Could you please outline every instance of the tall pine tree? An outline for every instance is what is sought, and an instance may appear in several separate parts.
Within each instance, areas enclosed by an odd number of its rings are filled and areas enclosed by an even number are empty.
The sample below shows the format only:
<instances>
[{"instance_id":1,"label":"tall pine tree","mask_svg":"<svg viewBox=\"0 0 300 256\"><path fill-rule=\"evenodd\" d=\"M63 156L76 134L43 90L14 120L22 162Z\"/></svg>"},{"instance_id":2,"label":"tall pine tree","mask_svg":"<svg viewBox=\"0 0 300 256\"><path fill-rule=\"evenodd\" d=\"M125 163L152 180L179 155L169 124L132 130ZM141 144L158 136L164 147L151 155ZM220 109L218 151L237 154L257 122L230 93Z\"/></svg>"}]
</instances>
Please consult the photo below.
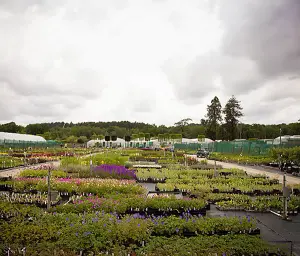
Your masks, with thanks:
<instances>
[{"instance_id":1,"label":"tall pine tree","mask_svg":"<svg viewBox=\"0 0 300 256\"><path fill-rule=\"evenodd\" d=\"M207 119L206 125L207 125L206 135L210 138L214 140L218 139L217 138L217 135L218 127L220 123L222 120L222 115L221 117L222 111L222 107L218 97L216 96L211 100L211 104L207 106L207 113L206 117Z\"/></svg>"},{"instance_id":2,"label":"tall pine tree","mask_svg":"<svg viewBox=\"0 0 300 256\"><path fill-rule=\"evenodd\" d=\"M239 122L239 118L243 116L242 109L243 111L243 109L240 104L240 101L237 100L234 95L228 100L223 110L224 116L225 114L224 120L225 118L225 127L227 135L227 137L229 140L233 140L236 138L237 132L237 126Z\"/></svg>"}]
</instances>

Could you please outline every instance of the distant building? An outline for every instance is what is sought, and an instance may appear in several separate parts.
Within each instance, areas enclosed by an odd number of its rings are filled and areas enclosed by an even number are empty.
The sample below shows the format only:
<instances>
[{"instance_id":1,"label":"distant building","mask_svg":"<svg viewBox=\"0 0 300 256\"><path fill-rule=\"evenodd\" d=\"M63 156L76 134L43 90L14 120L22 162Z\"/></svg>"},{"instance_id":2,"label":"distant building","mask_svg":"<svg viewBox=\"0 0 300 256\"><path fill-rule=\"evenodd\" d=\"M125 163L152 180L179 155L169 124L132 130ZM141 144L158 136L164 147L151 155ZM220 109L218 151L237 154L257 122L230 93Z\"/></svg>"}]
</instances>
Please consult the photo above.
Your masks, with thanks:
<instances>
[{"instance_id":1,"label":"distant building","mask_svg":"<svg viewBox=\"0 0 300 256\"><path fill-rule=\"evenodd\" d=\"M283 135L285 136L278 137L274 139L273 144L276 145L280 144L280 139L281 141L282 144L296 145L294 146L300 145L300 135L292 135L294 136L287 135Z\"/></svg>"},{"instance_id":2,"label":"distant building","mask_svg":"<svg viewBox=\"0 0 300 256\"><path fill-rule=\"evenodd\" d=\"M125 140L121 138L117 138L117 140L115 141L105 141L104 139L98 140L91 140L87 142L87 147L96 147L94 146L103 147L125 147Z\"/></svg>"},{"instance_id":3,"label":"distant building","mask_svg":"<svg viewBox=\"0 0 300 256\"><path fill-rule=\"evenodd\" d=\"M26 134L12 133L0 132L0 141L11 142L46 142L46 141L43 137L39 136Z\"/></svg>"}]
</instances>

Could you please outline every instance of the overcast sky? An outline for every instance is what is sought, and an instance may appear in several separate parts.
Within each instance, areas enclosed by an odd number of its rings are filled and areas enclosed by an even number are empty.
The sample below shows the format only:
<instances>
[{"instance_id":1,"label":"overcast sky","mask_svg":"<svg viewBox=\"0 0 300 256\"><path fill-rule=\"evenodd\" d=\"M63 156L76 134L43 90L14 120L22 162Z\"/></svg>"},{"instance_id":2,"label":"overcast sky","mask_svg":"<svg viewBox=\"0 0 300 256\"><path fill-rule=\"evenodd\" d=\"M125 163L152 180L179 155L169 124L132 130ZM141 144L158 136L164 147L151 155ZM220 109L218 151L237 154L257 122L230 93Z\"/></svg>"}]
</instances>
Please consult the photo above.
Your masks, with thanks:
<instances>
[{"instance_id":1,"label":"overcast sky","mask_svg":"<svg viewBox=\"0 0 300 256\"><path fill-rule=\"evenodd\" d=\"M300 0L292 0L120 0L0 0L0 123L12 121L24 124L35 122L62 121L100 121L125 120L170 125L181 119L189 117L198 123L206 112L206 106L215 95L219 97L223 105L233 93L241 101L245 115L241 121L249 123L271 123L294 122L300 118Z\"/></svg>"}]
</instances>

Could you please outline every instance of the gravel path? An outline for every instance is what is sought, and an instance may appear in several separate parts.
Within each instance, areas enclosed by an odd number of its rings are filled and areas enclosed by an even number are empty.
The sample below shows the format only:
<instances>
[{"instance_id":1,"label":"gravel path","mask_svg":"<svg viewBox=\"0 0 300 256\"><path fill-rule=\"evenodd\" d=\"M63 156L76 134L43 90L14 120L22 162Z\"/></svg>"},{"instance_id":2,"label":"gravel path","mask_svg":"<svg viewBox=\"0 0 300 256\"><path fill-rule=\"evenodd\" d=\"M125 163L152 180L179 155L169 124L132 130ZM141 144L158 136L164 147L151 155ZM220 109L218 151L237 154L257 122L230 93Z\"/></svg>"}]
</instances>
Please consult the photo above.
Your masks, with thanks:
<instances>
[{"instance_id":1,"label":"gravel path","mask_svg":"<svg viewBox=\"0 0 300 256\"><path fill-rule=\"evenodd\" d=\"M225 168L236 168L241 169L245 171L249 174L263 174L273 179L278 179L281 183L283 179L283 173L280 173L280 171L268 170L268 168L258 167L259 168L255 167L244 166L236 164L222 162L216 161L217 165L221 165ZM287 184L300 184L300 178L289 175L288 174L286 178L287 180ZM208 160L208 163L213 164L214 164L214 161L212 160Z\"/></svg>"},{"instance_id":2,"label":"gravel path","mask_svg":"<svg viewBox=\"0 0 300 256\"><path fill-rule=\"evenodd\" d=\"M283 180L283 173L278 170L271 168L259 166L245 166L237 164L221 162L217 161L216 162L217 165L220 165L224 168L234 168L241 169L245 171L249 174L263 174L273 179L278 179L281 184ZM286 178L287 180L287 184L300 184L300 177L296 177L288 174ZM209 164L214 164L215 160L207 160ZM196 158L196 155L189 155L191 156ZM198 158L199 161L204 159Z\"/></svg>"},{"instance_id":3,"label":"gravel path","mask_svg":"<svg viewBox=\"0 0 300 256\"><path fill-rule=\"evenodd\" d=\"M11 176L14 177L18 176L21 171L25 169L30 169L32 167L36 167L41 166L47 164L52 164L55 166L53 167L58 167L60 163L59 161L52 161L54 162L50 162L38 164L25 167L21 167L13 168L6 170L4 170L0 171L0 177L7 177Z\"/></svg>"},{"instance_id":4,"label":"gravel path","mask_svg":"<svg viewBox=\"0 0 300 256\"><path fill-rule=\"evenodd\" d=\"M20 167L12 168L5 170L0 170L0 177L7 177L11 176L14 177L18 176L21 171L25 169L30 169L32 167L37 167L46 164L47 163L41 163L42 164L38 164L25 167ZM96 155L100 153L100 154L103 152L96 152L96 153L80 156L80 158L88 158L88 157ZM55 166L53 167L58 167L60 165L60 161L54 161L50 162L46 162L48 163L47 164L52 164Z\"/></svg>"}]
</instances>

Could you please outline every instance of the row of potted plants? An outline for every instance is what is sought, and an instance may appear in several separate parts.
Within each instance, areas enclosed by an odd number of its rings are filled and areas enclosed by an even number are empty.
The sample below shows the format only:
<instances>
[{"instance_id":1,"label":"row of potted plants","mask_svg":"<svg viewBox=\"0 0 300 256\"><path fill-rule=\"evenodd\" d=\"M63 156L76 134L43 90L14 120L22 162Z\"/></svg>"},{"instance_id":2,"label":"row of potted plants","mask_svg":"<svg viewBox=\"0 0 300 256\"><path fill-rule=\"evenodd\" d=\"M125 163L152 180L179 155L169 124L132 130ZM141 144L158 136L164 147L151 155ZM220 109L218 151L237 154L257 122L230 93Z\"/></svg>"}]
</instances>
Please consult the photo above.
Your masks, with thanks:
<instances>
[{"instance_id":1,"label":"row of potted plants","mask_svg":"<svg viewBox=\"0 0 300 256\"><path fill-rule=\"evenodd\" d=\"M183 239L177 236L169 238L161 237L155 237L144 247L142 247L136 250L137 255L146 255L151 256L158 255L162 256L177 255L186 255L209 256L229 256L233 255L242 256L283 256L290 255L278 246L271 245L256 236L242 235L229 235L225 236L201 236L186 238Z\"/></svg>"},{"instance_id":2,"label":"row of potted plants","mask_svg":"<svg viewBox=\"0 0 300 256\"><path fill-rule=\"evenodd\" d=\"M119 214L130 214L139 213L145 215L152 215L150 214L160 215L164 213L169 214L173 214L178 215L184 212L188 212L191 214L197 214L206 215L206 202L202 199L177 199L174 197L167 197L169 198L161 197L147 198L135 196L129 198L125 198L121 196L117 197L110 198L106 198L90 195L86 197L84 196L73 196L71 199L71 203L63 205L60 205L53 209L53 211L66 213L69 212L81 213L88 212L100 211L111 212L115 212Z\"/></svg>"},{"instance_id":3,"label":"row of potted plants","mask_svg":"<svg viewBox=\"0 0 300 256\"><path fill-rule=\"evenodd\" d=\"M46 207L47 205L47 201L48 199L46 194L44 193L45 194L38 193L40 194L31 194L11 193L6 193L0 192L0 200L12 203L19 203L29 205L34 204L40 207ZM51 200L51 202L50 202L52 206L57 204L59 202L60 198L59 195L55 200Z\"/></svg>"},{"instance_id":4,"label":"row of potted plants","mask_svg":"<svg viewBox=\"0 0 300 256\"><path fill-rule=\"evenodd\" d=\"M205 170L183 169L175 169L171 168L173 169L163 169L159 170L155 169L137 169L137 174L136 172L137 179L154 179L152 180L161 179L172 179L176 178L181 179L185 178L189 179L204 178L202 177L212 178L216 175L215 174L214 170ZM223 170L217 172L219 176L247 176L247 175L244 170L234 169L221 169Z\"/></svg>"},{"instance_id":5,"label":"row of potted plants","mask_svg":"<svg viewBox=\"0 0 300 256\"><path fill-rule=\"evenodd\" d=\"M228 200L220 200L216 203L217 207L221 210L240 210L247 211L264 212L268 212L269 210L282 211L283 209L283 202L281 197L275 196L262 196L254 198L249 197L245 196L231 198ZM300 198L296 196L291 196L291 197L288 203L288 210L290 214L298 214L298 210L300 209Z\"/></svg>"},{"instance_id":6,"label":"row of potted plants","mask_svg":"<svg viewBox=\"0 0 300 256\"><path fill-rule=\"evenodd\" d=\"M282 194L282 185L266 185L248 184L242 185L244 184L211 184L207 183L199 184L184 184L172 183L168 182L166 183L158 183L156 186L157 191L179 191L189 193L201 192L206 193L212 192L215 193L228 193L237 194L258 195L273 195Z\"/></svg>"},{"instance_id":7,"label":"row of potted plants","mask_svg":"<svg viewBox=\"0 0 300 256\"><path fill-rule=\"evenodd\" d=\"M106 152L100 152L100 153L88 155L83 157L74 157L64 158L60 161L62 166L67 166L71 164L74 165L85 165L89 166L91 163L96 166L103 164L124 165L127 160L128 162L128 157L124 156L121 156L121 154L116 152L110 152L104 153Z\"/></svg>"},{"instance_id":8,"label":"row of potted plants","mask_svg":"<svg viewBox=\"0 0 300 256\"><path fill-rule=\"evenodd\" d=\"M275 160L273 157L269 156L264 156L258 155L260 156L255 156L239 154L229 154L214 152L209 155L209 159L219 161L226 162L243 164L248 165L268 165Z\"/></svg>"},{"instance_id":9,"label":"row of potted plants","mask_svg":"<svg viewBox=\"0 0 300 256\"><path fill-rule=\"evenodd\" d=\"M48 175L48 170L46 169L25 169L27 170L23 170L19 173L19 177L24 177L28 178L33 177L37 177L41 178L49 176ZM57 178L64 178L67 176L66 172L57 170L51 170L51 176Z\"/></svg>"},{"instance_id":10,"label":"row of potted plants","mask_svg":"<svg viewBox=\"0 0 300 256\"><path fill-rule=\"evenodd\" d=\"M187 184L206 184L208 183L213 186L216 185L220 185L229 184L233 186L243 185L247 185L251 184L256 185L278 185L279 181L276 179L269 179L265 177L258 178L254 178L250 176L238 177L240 176L229 176L231 177L218 176L213 178L203 177L196 177L180 176L177 178L173 178L165 179L166 183Z\"/></svg>"},{"instance_id":11,"label":"row of potted plants","mask_svg":"<svg viewBox=\"0 0 300 256\"><path fill-rule=\"evenodd\" d=\"M112 249L116 247L121 248L126 251L134 251L140 255L173 255L173 248L177 248L177 246L168 248L170 241L176 240L179 244L184 242L187 245L182 245L186 253L191 252L196 253L197 251L204 252L228 253L229 255L235 252L251 253L254 255L274 250L257 236L250 236L249 234L257 234L260 232L255 231L256 225L255 221L249 217L241 218L234 217L214 218L193 217L186 215L181 217L156 217L146 219L142 216L137 215L129 216L124 216L121 220L116 214L106 214L102 212L97 212L90 214L79 215L70 213L66 214L55 213L51 214L46 214L42 212L34 212L32 207L31 211L19 206L19 212L18 216L10 218L10 221L0 221L1 235L1 243L7 245L11 245L11 249L22 246L27 248L27 253L32 251L36 254L44 250L44 253L54 248L65 251L73 251L77 253L83 253L92 252L97 253L104 252L113 253ZM154 251L153 244L158 245L156 241L161 241L160 249L166 246L163 250ZM0 211L5 208L7 214L9 210L1 201L0 206ZM194 238L183 238L190 233L196 234ZM251 249L249 245L256 247ZM2 251L6 248L1 247Z\"/></svg>"},{"instance_id":12,"label":"row of potted plants","mask_svg":"<svg viewBox=\"0 0 300 256\"><path fill-rule=\"evenodd\" d=\"M66 192L75 194L90 193L101 196L107 194L146 194L146 189L139 185L133 180L102 179L91 178L89 179L63 178L51 178L51 190L62 192ZM35 191L44 192L48 191L47 183L45 178L17 178L10 181L4 181L0 182L0 189L3 189L4 186L11 186L10 190L17 192Z\"/></svg>"}]
</instances>

